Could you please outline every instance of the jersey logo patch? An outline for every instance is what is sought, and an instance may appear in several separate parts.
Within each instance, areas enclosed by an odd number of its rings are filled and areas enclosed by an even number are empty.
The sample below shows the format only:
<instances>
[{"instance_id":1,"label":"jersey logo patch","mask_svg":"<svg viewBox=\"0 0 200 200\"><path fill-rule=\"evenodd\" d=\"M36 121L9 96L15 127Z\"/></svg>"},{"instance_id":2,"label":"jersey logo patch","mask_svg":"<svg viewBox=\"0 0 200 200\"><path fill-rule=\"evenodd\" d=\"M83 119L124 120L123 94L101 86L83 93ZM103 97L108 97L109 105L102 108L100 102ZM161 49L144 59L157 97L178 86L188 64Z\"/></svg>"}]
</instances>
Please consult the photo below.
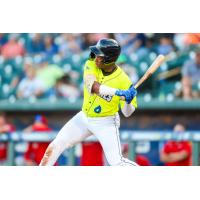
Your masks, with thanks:
<instances>
[{"instance_id":1,"label":"jersey logo patch","mask_svg":"<svg viewBox=\"0 0 200 200\"><path fill-rule=\"evenodd\" d=\"M86 68L86 70L89 70L90 69L87 65Z\"/></svg>"},{"instance_id":2,"label":"jersey logo patch","mask_svg":"<svg viewBox=\"0 0 200 200\"><path fill-rule=\"evenodd\" d=\"M112 100L113 96L109 95L101 95L99 96L108 102L110 102Z\"/></svg>"},{"instance_id":3,"label":"jersey logo patch","mask_svg":"<svg viewBox=\"0 0 200 200\"><path fill-rule=\"evenodd\" d=\"M99 106L101 105L97 106L94 110L95 113L100 113L101 111L101 106Z\"/></svg>"}]
</instances>

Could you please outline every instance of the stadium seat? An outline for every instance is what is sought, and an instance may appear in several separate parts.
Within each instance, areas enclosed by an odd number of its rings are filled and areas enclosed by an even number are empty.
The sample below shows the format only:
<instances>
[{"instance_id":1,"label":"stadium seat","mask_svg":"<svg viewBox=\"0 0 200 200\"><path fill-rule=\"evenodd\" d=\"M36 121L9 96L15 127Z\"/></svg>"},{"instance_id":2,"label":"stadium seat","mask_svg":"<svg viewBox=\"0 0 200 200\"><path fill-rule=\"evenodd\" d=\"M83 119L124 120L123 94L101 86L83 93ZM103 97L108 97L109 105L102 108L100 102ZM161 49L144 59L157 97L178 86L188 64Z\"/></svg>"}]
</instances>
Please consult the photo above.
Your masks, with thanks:
<instances>
[{"instance_id":1,"label":"stadium seat","mask_svg":"<svg viewBox=\"0 0 200 200\"><path fill-rule=\"evenodd\" d=\"M24 61L23 57L19 56L15 58L13 65L13 69L16 73L21 72L21 71L23 68L23 63Z\"/></svg>"},{"instance_id":2,"label":"stadium seat","mask_svg":"<svg viewBox=\"0 0 200 200\"><path fill-rule=\"evenodd\" d=\"M57 66L61 66L62 62L62 59L60 55L57 54L55 55L50 59L49 58L49 63L59 65Z\"/></svg>"},{"instance_id":3,"label":"stadium seat","mask_svg":"<svg viewBox=\"0 0 200 200\"><path fill-rule=\"evenodd\" d=\"M9 84L12 80L14 76L13 71L13 66L8 64L8 65L5 66L3 70L2 76L3 78L2 77L3 83L5 83Z\"/></svg>"},{"instance_id":4,"label":"stadium seat","mask_svg":"<svg viewBox=\"0 0 200 200\"><path fill-rule=\"evenodd\" d=\"M158 95L164 94L162 95L167 96L169 94L174 94L176 89L175 85L176 85L177 82L173 81L162 81L160 84L159 90L159 94Z\"/></svg>"}]
</instances>

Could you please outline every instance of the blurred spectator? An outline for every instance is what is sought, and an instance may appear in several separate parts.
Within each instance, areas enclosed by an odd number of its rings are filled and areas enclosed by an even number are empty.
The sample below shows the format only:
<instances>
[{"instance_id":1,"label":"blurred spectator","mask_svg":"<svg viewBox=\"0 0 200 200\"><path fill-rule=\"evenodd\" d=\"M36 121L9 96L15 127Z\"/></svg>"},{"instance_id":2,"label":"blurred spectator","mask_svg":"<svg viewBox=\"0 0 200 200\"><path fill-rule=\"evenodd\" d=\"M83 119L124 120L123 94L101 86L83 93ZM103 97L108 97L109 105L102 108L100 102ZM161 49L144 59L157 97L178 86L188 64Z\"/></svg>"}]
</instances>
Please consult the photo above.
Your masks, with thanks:
<instances>
[{"instance_id":1,"label":"blurred spectator","mask_svg":"<svg viewBox=\"0 0 200 200\"><path fill-rule=\"evenodd\" d=\"M113 34L109 33L87 33L83 34L83 44L82 46L83 50L89 49L87 48L90 46L95 45L98 41L99 39L106 38L112 38L114 37Z\"/></svg>"},{"instance_id":2,"label":"blurred spectator","mask_svg":"<svg viewBox=\"0 0 200 200\"><path fill-rule=\"evenodd\" d=\"M183 98L188 100L189 99L193 98L198 97L198 93L196 93L193 91L192 90L192 86L197 83L200 82L200 50L197 50L195 55L195 59L194 60L190 60L186 61L182 69L182 93Z\"/></svg>"},{"instance_id":3,"label":"blurred spectator","mask_svg":"<svg viewBox=\"0 0 200 200\"><path fill-rule=\"evenodd\" d=\"M142 155L136 155L135 160L136 163L140 166L150 166L151 164L149 160L146 156ZM129 148L127 144L125 144L124 146L123 144L122 153L125 158L129 158L128 157Z\"/></svg>"},{"instance_id":4,"label":"blurred spectator","mask_svg":"<svg viewBox=\"0 0 200 200\"><path fill-rule=\"evenodd\" d=\"M154 36L149 36L148 38L147 36L146 43L146 48L150 54L152 52L157 53L157 47Z\"/></svg>"},{"instance_id":5,"label":"blurred spectator","mask_svg":"<svg viewBox=\"0 0 200 200\"><path fill-rule=\"evenodd\" d=\"M28 61L24 60L23 69L14 76L10 85L12 89L18 88L17 87L18 83L19 85L20 80L24 79L25 78L27 73L28 73L28 69L32 67L33 67L33 63L30 61Z\"/></svg>"},{"instance_id":6,"label":"blurred spectator","mask_svg":"<svg viewBox=\"0 0 200 200\"><path fill-rule=\"evenodd\" d=\"M87 33L83 35L83 48L84 50L88 49L88 47L96 44L96 39L94 38L92 33Z\"/></svg>"},{"instance_id":7,"label":"blurred spectator","mask_svg":"<svg viewBox=\"0 0 200 200\"><path fill-rule=\"evenodd\" d=\"M191 145L189 141L173 141L173 140L167 142L162 149L160 155L160 160L167 166L187 166L191 165L192 150ZM177 124L174 128L174 134L180 134L184 132L185 131L185 127L181 124Z\"/></svg>"},{"instance_id":8,"label":"blurred spectator","mask_svg":"<svg viewBox=\"0 0 200 200\"><path fill-rule=\"evenodd\" d=\"M81 52L81 45L78 39L75 34L73 34L65 33L58 37L60 38L59 52L63 58L64 58L72 54L76 54Z\"/></svg>"},{"instance_id":9,"label":"blurred spectator","mask_svg":"<svg viewBox=\"0 0 200 200\"><path fill-rule=\"evenodd\" d=\"M0 33L0 49L1 51L1 47L7 42L7 34L3 33Z\"/></svg>"},{"instance_id":10,"label":"blurred spectator","mask_svg":"<svg viewBox=\"0 0 200 200\"><path fill-rule=\"evenodd\" d=\"M51 89L54 85L55 86L57 79L61 78L64 74L64 73L63 69L58 66L54 64L49 64L48 61L47 57L43 57L38 67L37 73L36 77L41 80L43 81L44 85L47 90Z\"/></svg>"},{"instance_id":11,"label":"blurred spectator","mask_svg":"<svg viewBox=\"0 0 200 200\"><path fill-rule=\"evenodd\" d=\"M93 37L95 41L96 39L96 42L103 38L112 38L115 36L111 33L93 33Z\"/></svg>"},{"instance_id":12,"label":"blurred spectator","mask_svg":"<svg viewBox=\"0 0 200 200\"><path fill-rule=\"evenodd\" d=\"M137 71L135 67L130 65L127 61L127 59L125 55L121 54L118 59L117 62L118 65L128 74L129 74L129 76L133 85L138 81L139 77Z\"/></svg>"},{"instance_id":13,"label":"blurred spectator","mask_svg":"<svg viewBox=\"0 0 200 200\"><path fill-rule=\"evenodd\" d=\"M42 81L36 77L36 72L34 68L32 67L30 67L26 70L25 75L26 73L26 77L21 80L18 87L17 93L17 97L20 98L38 97L42 96L44 93L45 89L44 85Z\"/></svg>"},{"instance_id":14,"label":"blurred spectator","mask_svg":"<svg viewBox=\"0 0 200 200\"><path fill-rule=\"evenodd\" d=\"M200 44L200 33L186 33L188 34L184 34L184 43L187 45L195 45Z\"/></svg>"},{"instance_id":15,"label":"blurred spectator","mask_svg":"<svg viewBox=\"0 0 200 200\"><path fill-rule=\"evenodd\" d=\"M18 56L23 56L25 54L25 50L23 46L17 41L18 35L19 34L10 34L9 37L9 39L7 43L3 45L1 49L1 53L4 58L9 59L14 58Z\"/></svg>"},{"instance_id":16,"label":"blurred spectator","mask_svg":"<svg viewBox=\"0 0 200 200\"><path fill-rule=\"evenodd\" d=\"M100 143L98 142L83 142L82 145L82 154L80 162L81 167L82 166L103 166L104 164L104 159L103 150Z\"/></svg>"},{"instance_id":17,"label":"blurred spectator","mask_svg":"<svg viewBox=\"0 0 200 200\"><path fill-rule=\"evenodd\" d=\"M43 53L45 49L44 46L44 42L42 36L42 34L40 33L37 33L33 34L31 39L28 42L27 49L28 47L28 52L31 53L36 54Z\"/></svg>"},{"instance_id":18,"label":"blurred spectator","mask_svg":"<svg viewBox=\"0 0 200 200\"><path fill-rule=\"evenodd\" d=\"M157 50L158 54L161 54L166 55L174 51L175 50L172 39L169 37L161 37L159 41L159 46L158 44Z\"/></svg>"},{"instance_id":19,"label":"blurred spectator","mask_svg":"<svg viewBox=\"0 0 200 200\"><path fill-rule=\"evenodd\" d=\"M73 98L78 98L81 94L80 90L76 87L77 86L73 84L69 75L70 74L67 74L57 80L55 88L56 89L56 93L58 97Z\"/></svg>"},{"instance_id":20,"label":"blurred spectator","mask_svg":"<svg viewBox=\"0 0 200 200\"><path fill-rule=\"evenodd\" d=\"M0 113L0 134L6 133L9 134L13 132L14 130L15 132L15 128L14 125L11 124L7 122L6 115L4 113ZM0 142L0 164L4 164L4 163L7 159L7 154L8 142Z\"/></svg>"},{"instance_id":21,"label":"blurred spectator","mask_svg":"<svg viewBox=\"0 0 200 200\"><path fill-rule=\"evenodd\" d=\"M58 48L57 46L54 42L54 38L51 36L53 35L47 34L44 36L44 53L46 57L50 58L57 53L58 53Z\"/></svg>"},{"instance_id":22,"label":"blurred spectator","mask_svg":"<svg viewBox=\"0 0 200 200\"><path fill-rule=\"evenodd\" d=\"M136 155L135 162L140 166L151 166L151 164L149 160L146 156L142 155Z\"/></svg>"},{"instance_id":23,"label":"blurred spectator","mask_svg":"<svg viewBox=\"0 0 200 200\"><path fill-rule=\"evenodd\" d=\"M48 142L32 142L28 144L27 152L26 150L24 157L26 166L27 165L31 165L29 166L35 165L39 165L40 162L43 156L45 151L49 144ZM35 132L49 132L49 133L53 130L48 126L48 122L45 116L40 115L36 115L35 118L34 123L25 129L24 132L28 133Z\"/></svg>"},{"instance_id":24,"label":"blurred spectator","mask_svg":"<svg viewBox=\"0 0 200 200\"><path fill-rule=\"evenodd\" d=\"M122 53L129 55L134 52L140 57L141 57L145 56L147 52L146 53L147 49L145 48L146 44L146 38L145 34L139 33L117 33L113 35L115 36L115 38L120 44L122 48Z\"/></svg>"},{"instance_id":25,"label":"blurred spectator","mask_svg":"<svg viewBox=\"0 0 200 200\"><path fill-rule=\"evenodd\" d=\"M174 37L173 41L175 45L179 51L184 51L185 50L187 45L186 45L184 41L185 37L185 34L183 33L176 33L174 36Z\"/></svg>"}]
</instances>

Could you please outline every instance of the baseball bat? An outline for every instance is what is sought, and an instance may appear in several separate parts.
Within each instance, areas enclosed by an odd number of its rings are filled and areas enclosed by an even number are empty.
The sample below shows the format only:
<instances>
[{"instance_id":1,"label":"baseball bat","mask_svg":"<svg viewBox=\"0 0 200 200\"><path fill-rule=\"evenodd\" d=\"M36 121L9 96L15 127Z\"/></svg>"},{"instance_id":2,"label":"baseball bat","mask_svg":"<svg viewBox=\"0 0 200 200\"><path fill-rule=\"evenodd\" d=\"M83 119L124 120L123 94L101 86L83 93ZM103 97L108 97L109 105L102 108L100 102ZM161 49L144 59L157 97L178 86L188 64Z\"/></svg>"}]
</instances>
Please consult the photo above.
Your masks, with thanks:
<instances>
[{"instance_id":1,"label":"baseball bat","mask_svg":"<svg viewBox=\"0 0 200 200\"><path fill-rule=\"evenodd\" d=\"M153 63L151 65L147 70L145 73L134 86L135 90L136 89L145 81L156 71L165 60L165 56L164 55L161 55L157 56ZM123 97L121 97L121 100L125 100L125 98Z\"/></svg>"}]
</instances>

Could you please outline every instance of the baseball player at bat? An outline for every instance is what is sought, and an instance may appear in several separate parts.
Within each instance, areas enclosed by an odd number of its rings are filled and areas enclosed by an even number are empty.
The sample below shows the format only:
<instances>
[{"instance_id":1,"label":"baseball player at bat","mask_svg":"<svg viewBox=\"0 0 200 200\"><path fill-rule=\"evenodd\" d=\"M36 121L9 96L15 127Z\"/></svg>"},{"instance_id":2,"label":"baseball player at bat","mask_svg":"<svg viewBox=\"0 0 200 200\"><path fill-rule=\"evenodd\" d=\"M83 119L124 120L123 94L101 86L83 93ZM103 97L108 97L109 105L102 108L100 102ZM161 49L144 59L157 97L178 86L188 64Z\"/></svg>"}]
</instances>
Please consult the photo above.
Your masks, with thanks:
<instances>
[{"instance_id":1,"label":"baseball player at bat","mask_svg":"<svg viewBox=\"0 0 200 200\"><path fill-rule=\"evenodd\" d=\"M121 49L120 45L114 39L100 39L96 45L90 47L91 52L90 57L86 62L84 68L84 73L83 77L84 81L84 100L82 110L66 123L55 138L48 147L40 163L40 166L54 165L54 164L62 152L87 138L92 135L96 136L102 146L109 165L116 166L137 166L137 164L127 159L122 156L119 134L120 120L118 112L120 107L125 117L129 117L134 112L137 107L137 101L136 99L137 91L132 85L131 81L122 69L115 63L120 55ZM120 100L123 96L124 101Z\"/></svg>"}]
</instances>

